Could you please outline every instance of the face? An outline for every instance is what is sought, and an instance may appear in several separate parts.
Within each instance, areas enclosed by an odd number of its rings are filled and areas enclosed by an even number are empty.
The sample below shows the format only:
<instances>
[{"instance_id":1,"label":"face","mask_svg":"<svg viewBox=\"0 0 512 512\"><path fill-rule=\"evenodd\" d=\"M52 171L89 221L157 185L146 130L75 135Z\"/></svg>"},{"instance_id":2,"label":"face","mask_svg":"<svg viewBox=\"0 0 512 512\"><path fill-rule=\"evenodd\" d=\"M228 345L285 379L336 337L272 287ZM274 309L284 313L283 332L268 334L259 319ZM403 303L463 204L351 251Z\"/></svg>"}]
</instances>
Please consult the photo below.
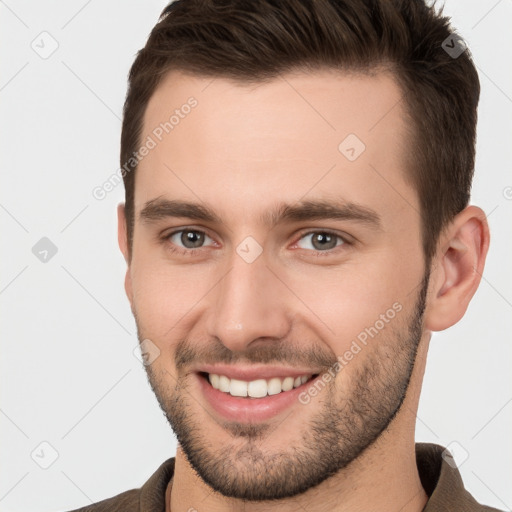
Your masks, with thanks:
<instances>
[{"instance_id":1,"label":"face","mask_svg":"<svg viewBox=\"0 0 512 512\"><path fill-rule=\"evenodd\" d=\"M190 464L208 485L226 496L254 500L274 499L297 495L327 479L364 453L396 416L406 393L423 329L422 322L428 279L421 247L418 195L406 181L408 135L398 87L389 74L352 75L326 72L288 74L260 85L245 86L226 80L193 77L174 72L166 77L148 103L141 142L149 148L137 167L133 248L125 285L137 323L139 338L153 355L146 367L151 385Z\"/></svg>"}]
</instances>

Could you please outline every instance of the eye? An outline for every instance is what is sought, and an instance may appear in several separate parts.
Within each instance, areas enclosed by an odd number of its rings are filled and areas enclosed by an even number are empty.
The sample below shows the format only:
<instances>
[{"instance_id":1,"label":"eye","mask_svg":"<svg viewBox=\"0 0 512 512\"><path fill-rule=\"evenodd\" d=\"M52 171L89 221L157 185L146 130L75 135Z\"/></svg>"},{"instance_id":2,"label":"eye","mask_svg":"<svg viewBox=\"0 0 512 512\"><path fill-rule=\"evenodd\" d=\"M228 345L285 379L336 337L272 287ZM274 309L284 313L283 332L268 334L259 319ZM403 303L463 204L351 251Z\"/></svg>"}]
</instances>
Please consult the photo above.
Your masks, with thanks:
<instances>
[{"instance_id":1,"label":"eye","mask_svg":"<svg viewBox=\"0 0 512 512\"><path fill-rule=\"evenodd\" d=\"M200 248L204 246L205 242L214 242L207 234L202 231L197 230L193 229L183 229L169 234L165 238L175 245L182 248L187 249L193 249Z\"/></svg>"},{"instance_id":2,"label":"eye","mask_svg":"<svg viewBox=\"0 0 512 512\"><path fill-rule=\"evenodd\" d=\"M304 234L297 243L297 246L303 249L307 249L324 252L335 248L341 245L348 244L348 243L344 238L337 234L325 231L316 231Z\"/></svg>"}]
</instances>

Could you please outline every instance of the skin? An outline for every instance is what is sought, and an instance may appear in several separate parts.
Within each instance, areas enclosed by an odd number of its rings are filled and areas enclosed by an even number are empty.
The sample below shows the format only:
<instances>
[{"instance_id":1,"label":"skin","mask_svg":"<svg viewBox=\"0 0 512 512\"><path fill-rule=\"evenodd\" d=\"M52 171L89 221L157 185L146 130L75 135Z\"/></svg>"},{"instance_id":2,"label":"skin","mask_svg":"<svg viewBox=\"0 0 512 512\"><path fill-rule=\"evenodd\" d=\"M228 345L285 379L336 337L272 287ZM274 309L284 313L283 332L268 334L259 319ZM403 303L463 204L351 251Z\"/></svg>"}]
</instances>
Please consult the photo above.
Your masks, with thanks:
<instances>
[{"instance_id":1,"label":"skin","mask_svg":"<svg viewBox=\"0 0 512 512\"><path fill-rule=\"evenodd\" d=\"M420 307L421 287L426 271L421 244L418 194L407 181L407 121L399 101L401 93L392 76L383 71L368 76L326 71L288 74L259 85L245 86L225 79L196 77L177 72L169 73L152 96L145 114L142 141L192 95L199 103L138 165L135 193L135 224L132 253L128 248L123 204L118 207L120 247L128 264L125 286L141 339L150 339L161 352L147 369L150 382L178 437L175 472L166 494L167 511L198 510L221 511L364 510L421 511L427 500L417 473L414 448L414 426L431 332L446 329L461 319L480 282L489 243L489 229L482 209L468 205L441 234L426 288L424 308ZM213 361L256 362L275 355L281 366L312 365L308 355L314 352L326 365L345 353L359 333L373 324L396 302L403 308L307 406L299 402L262 424L226 423L208 406L192 370L194 363ZM266 225L260 217L280 203L341 199L363 205L380 215L380 230L354 219L306 219ZM156 198L175 199L209 206L220 221L165 217L146 222L139 213ZM263 479L259 490L287 486L290 496L273 501L245 501L235 493L257 488L257 479ZM207 233L203 249L184 249L178 236L163 238L179 228L196 229ZM320 251L305 233L330 231L353 242ZM364 142L366 149L355 161L349 161L337 148L351 132ZM248 264L235 250L250 235L264 250L254 262ZM311 480L330 452L337 470L315 482ZM193 359L176 367L185 346ZM329 439L329 432L338 428L344 439ZM331 444L327 453L323 441ZM214 465L222 458L227 464Z\"/></svg>"}]
</instances>

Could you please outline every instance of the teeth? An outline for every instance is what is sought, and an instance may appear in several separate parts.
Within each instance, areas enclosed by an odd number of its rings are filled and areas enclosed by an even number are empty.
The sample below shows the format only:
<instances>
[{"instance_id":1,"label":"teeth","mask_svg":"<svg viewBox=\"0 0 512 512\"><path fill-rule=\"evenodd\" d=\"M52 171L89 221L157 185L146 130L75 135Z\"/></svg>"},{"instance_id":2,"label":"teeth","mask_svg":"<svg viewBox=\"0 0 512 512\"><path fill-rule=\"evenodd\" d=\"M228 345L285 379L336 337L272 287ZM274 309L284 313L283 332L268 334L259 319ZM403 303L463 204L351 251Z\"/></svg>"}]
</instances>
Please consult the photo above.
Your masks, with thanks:
<instances>
[{"instance_id":1,"label":"teeth","mask_svg":"<svg viewBox=\"0 0 512 512\"><path fill-rule=\"evenodd\" d=\"M267 380L263 379L259 379L248 382L236 379L230 379L223 375L209 374L208 378L210 383L214 388L237 397L242 397L261 398L269 395L273 395L293 389L303 384L312 378L312 375L305 375L294 378L290 377L281 378L275 377Z\"/></svg>"},{"instance_id":2,"label":"teeth","mask_svg":"<svg viewBox=\"0 0 512 512\"><path fill-rule=\"evenodd\" d=\"M267 389L268 395L274 395L280 393L282 390L281 378L272 378L271 379L267 381Z\"/></svg>"},{"instance_id":3,"label":"teeth","mask_svg":"<svg viewBox=\"0 0 512 512\"><path fill-rule=\"evenodd\" d=\"M248 394L248 383L244 381L234 379L230 379L230 386L229 391L232 396L246 397Z\"/></svg>"},{"instance_id":4,"label":"teeth","mask_svg":"<svg viewBox=\"0 0 512 512\"><path fill-rule=\"evenodd\" d=\"M288 391L292 389L293 389L294 383L294 378L292 377L286 377L282 382L282 390L284 391Z\"/></svg>"},{"instance_id":5,"label":"teeth","mask_svg":"<svg viewBox=\"0 0 512 512\"><path fill-rule=\"evenodd\" d=\"M219 382L220 378L219 375L213 374L209 374L209 380L211 384L215 389L219 389Z\"/></svg>"},{"instance_id":6,"label":"teeth","mask_svg":"<svg viewBox=\"0 0 512 512\"><path fill-rule=\"evenodd\" d=\"M263 379L258 380L252 381L247 384L248 394L250 397L257 398L266 397L268 390L267 382Z\"/></svg>"},{"instance_id":7,"label":"teeth","mask_svg":"<svg viewBox=\"0 0 512 512\"><path fill-rule=\"evenodd\" d=\"M230 392L230 379L229 379L225 376L221 376L223 375L219 376L219 390L225 392Z\"/></svg>"}]
</instances>

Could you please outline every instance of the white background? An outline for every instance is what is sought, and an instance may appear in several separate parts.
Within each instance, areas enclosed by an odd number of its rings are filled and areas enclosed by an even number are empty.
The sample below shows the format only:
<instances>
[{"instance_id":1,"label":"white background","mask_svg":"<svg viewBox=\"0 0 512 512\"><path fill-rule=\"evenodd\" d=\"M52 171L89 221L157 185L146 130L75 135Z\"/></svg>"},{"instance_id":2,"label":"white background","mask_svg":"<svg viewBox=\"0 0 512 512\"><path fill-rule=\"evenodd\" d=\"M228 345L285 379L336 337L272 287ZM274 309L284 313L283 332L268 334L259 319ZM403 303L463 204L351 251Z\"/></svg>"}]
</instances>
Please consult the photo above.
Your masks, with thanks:
<instances>
[{"instance_id":1,"label":"white background","mask_svg":"<svg viewBox=\"0 0 512 512\"><path fill-rule=\"evenodd\" d=\"M0 1L0 89L1 157L0 221L3 235L0 283L0 301L2 322L0 427L2 436L1 453L0 511L55 511L80 507L143 484L162 462L175 454L176 441L147 383L144 368L132 353L137 344L135 326L123 288L124 261L117 248L115 205L124 199L121 185L99 202L91 192L117 170L121 121L128 69L166 2L160 1L85 0L34 2ZM493 240L482 282L462 322L447 331L433 335L417 426L417 440L464 447L455 451L466 486L479 501L508 511L512 505L512 389L511 374L512 284L510 265L512 261L512 176L511 136L512 132L512 0L448 0L445 9L470 47L480 72L482 90L479 118L476 174L472 201L487 212ZM35 257L31 248L43 237L48 237L59 250L46 264ZM48 469L43 469L30 457L33 450L48 464L54 449L59 457ZM46 60L32 49L31 44L50 50L53 38L59 46ZM54 448L39 446L45 440Z\"/></svg>"}]
</instances>

